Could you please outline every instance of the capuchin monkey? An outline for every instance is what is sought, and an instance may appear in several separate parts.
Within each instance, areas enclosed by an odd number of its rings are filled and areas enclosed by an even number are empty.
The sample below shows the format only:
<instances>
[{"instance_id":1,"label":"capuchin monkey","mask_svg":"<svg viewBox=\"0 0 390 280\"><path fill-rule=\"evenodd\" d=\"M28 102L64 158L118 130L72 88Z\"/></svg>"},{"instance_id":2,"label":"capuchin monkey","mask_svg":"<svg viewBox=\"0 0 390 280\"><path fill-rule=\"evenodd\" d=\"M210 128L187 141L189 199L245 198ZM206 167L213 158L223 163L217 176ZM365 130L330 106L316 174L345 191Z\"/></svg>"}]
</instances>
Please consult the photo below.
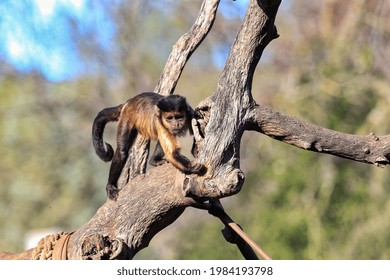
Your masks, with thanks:
<instances>
[{"instance_id":1,"label":"capuchin monkey","mask_svg":"<svg viewBox=\"0 0 390 280\"><path fill-rule=\"evenodd\" d=\"M203 175L206 171L206 167L201 164L192 162L180 153L180 145L176 138L184 136L188 130L192 134L191 122L194 111L187 103L184 97L177 95L171 95L165 96L151 92L144 92L130 99L125 103L111 108L106 108L99 112L93 123L92 134L93 145L98 156L105 162L112 161L110 168L108 182L106 188L109 199L116 200L119 190L116 183L127 160L129 148L133 145L135 139L138 133L145 137L158 141L155 151L149 163L155 166L163 164L165 162L164 158L181 171L186 174L194 174ZM103 141L103 136L105 125L109 122L118 122L117 127L117 145L115 154L111 145Z\"/></svg>"}]
</instances>

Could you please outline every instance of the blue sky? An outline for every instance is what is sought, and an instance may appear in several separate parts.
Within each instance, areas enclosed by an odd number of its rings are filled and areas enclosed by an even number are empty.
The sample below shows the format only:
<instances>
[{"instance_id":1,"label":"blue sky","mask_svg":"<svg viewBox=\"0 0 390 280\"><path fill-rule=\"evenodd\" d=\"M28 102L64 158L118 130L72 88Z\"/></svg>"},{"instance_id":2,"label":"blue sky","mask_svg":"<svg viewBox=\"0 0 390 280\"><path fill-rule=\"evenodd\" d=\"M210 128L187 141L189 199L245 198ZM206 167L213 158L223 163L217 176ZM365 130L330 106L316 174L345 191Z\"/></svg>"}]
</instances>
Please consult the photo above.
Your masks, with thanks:
<instances>
[{"instance_id":1,"label":"blue sky","mask_svg":"<svg viewBox=\"0 0 390 280\"><path fill-rule=\"evenodd\" d=\"M99 3L85 0L0 0L0 61L5 61L11 64L20 71L38 70L49 80L55 82L76 77L83 72L83 65L77 51L74 38L75 34L70 21L77 22L77 32L81 35L85 32L98 32L97 36L100 46L108 48L115 32L115 28L105 14L103 6L94 5L91 13L91 3ZM239 3L233 9L227 9L224 2L232 0L222 0L220 9L224 14L234 16L246 9L248 0L241 0L234 3ZM99 24L104 24L104 28L98 28Z\"/></svg>"},{"instance_id":2,"label":"blue sky","mask_svg":"<svg viewBox=\"0 0 390 280\"><path fill-rule=\"evenodd\" d=\"M80 62L72 36L74 36L74 31L69 23L70 20L77 22L78 29L77 32L86 32L95 26L96 21L106 21L104 11L97 9L91 16L87 9L85 0L1 0L0 5L0 59L11 64L17 69L21 71L25 71L36 70L41 71L46 78L51 81L56 81L73 78L80 74L83 66ZM113 33L113 27L111 28L105 28L103 33L98 36L102 40L109 41Z\"/></svg>"}]
</instances>

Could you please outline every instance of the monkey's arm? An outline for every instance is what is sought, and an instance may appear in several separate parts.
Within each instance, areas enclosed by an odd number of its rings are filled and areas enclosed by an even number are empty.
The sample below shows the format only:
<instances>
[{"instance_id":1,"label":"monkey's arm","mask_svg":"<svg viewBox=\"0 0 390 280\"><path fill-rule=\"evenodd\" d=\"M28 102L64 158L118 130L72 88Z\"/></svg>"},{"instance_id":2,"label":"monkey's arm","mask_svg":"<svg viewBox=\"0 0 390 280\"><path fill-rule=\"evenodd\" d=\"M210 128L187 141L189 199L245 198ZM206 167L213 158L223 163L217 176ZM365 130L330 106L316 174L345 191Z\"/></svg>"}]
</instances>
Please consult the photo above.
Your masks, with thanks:
<instances>
[{"instance_id":1,"label":"monkey's arm","mask_svg":"<svg viewBox=\"0 0 390 280\"><path fill-rule=\"evenodd\" d=\"M196 174L203 175L206 170L205 166L201 164L192 162L186 157L180 153L180 145L177 140L175 136L174 136L169 132L158 122L157 125L159 126L157 130L158 132L158 140L164 153L167 160L179 170L186 174Z\"/></svg>"}]
</instances>

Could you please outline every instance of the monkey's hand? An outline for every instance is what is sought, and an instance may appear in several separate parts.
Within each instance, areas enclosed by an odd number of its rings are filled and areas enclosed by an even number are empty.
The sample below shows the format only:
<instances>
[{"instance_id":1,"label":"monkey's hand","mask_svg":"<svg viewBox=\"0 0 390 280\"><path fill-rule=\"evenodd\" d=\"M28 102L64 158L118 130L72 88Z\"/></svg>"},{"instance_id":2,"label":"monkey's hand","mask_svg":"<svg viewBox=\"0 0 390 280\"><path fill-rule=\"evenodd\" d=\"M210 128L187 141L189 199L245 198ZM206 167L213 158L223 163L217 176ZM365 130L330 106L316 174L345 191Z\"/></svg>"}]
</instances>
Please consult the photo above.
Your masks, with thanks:
<instances>
[{"instance_id":1,"label":"monkey's hand","mask_svg":"<svg viewBox=\"0 0 390 280\"><path fill-rule=\"evenodd\" d=\"M206 174L207 170L206 166L203 165L203 164L191 162L189 166L184 172L184 173L188 175L191 174L196 174L202 176Z\"/></svg>"}]
</instances>

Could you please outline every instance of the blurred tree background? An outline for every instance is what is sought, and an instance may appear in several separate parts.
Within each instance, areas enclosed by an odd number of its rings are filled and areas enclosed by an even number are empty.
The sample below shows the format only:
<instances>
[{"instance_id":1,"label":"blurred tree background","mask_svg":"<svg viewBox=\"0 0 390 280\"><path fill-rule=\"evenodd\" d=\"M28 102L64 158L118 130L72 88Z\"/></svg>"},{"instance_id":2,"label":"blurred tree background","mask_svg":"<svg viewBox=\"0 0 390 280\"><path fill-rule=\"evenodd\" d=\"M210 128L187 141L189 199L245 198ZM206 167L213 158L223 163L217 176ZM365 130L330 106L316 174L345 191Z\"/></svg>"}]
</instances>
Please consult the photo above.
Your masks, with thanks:
<instances>
[{"instance_id":1,"label":"blurred tree background","mask_svg":"<svg viewBox=\"0 0 390 280\"><path fill-rule=\"evenodd\" d=\"M96 20L94 28L86 31L78 21L68 18L76 48L84 68L76 77L54 82L50 81L39 71L18 71L0 55L0 251L23 251L26 232L52 227L71 230L84 225L106 199L105 184L109 166L95 156L91 143L91 123L101 109L121 103L141 91L153 90L172 47L178 38L189 29L197 15L201 1L165 1L118 0L110 2L86 1L91 15L104 11L107 22ZM244 188L238 195L223 200L226 210L263 249L275 259L390 259L390 175L388 170L297 149L252 132L247 132L242 139L242 168L247 176ZM276 21L280 37L268 46L258 67L254 81L253 94L257 102L321 126L352 134L390 134L390 96L390 4L384 0L310 1L292 0L283 2ZM161 232L136 258L143 259L242 259L236 247L225 242L220 232L223 226L218 220L199 210L188 209L177 222ZM185 96L193 106L213 92L228 52L245 14L247 1L222 0L218 16L212 31L190 60L175 91ZM110 45L103 44L95 31L103 28L115 28ZM108 142L114 143L115 126L108 126Z\"/></svg>"}]
</instances>

